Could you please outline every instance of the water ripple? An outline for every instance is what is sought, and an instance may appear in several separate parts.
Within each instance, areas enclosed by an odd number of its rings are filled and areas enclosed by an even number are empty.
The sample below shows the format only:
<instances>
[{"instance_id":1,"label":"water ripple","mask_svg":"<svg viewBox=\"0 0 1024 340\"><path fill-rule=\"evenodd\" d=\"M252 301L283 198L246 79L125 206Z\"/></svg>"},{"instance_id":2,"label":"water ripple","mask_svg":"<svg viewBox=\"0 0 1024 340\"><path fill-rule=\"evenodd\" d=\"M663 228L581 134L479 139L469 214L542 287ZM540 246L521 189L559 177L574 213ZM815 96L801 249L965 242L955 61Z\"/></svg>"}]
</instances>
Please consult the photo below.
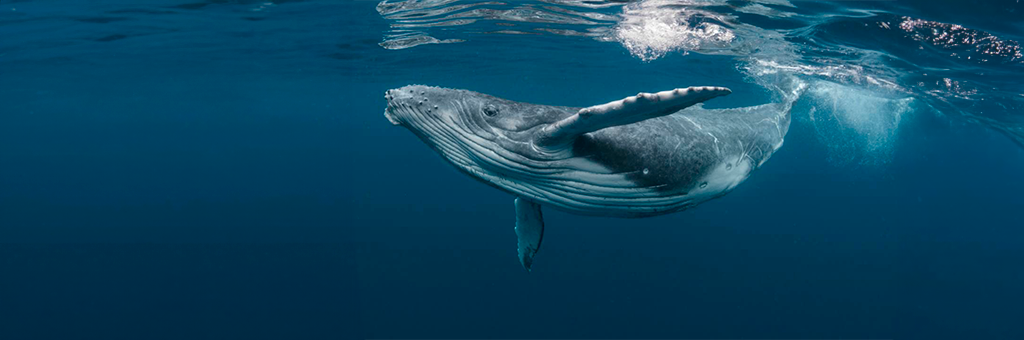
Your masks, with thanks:
<instances>
[{"instance_id":1,"label":"water ripple","mask_svg":"<svg viewBox=\"0 0 1024 340\"><path fill-rule=\"evenodd\" d=\"M535 34L544 33L568 36L601 36L601 29L594 30L552 27L554 25L567 25L594 28L611 25L618 20L616 16L598 11L606 8L622 6L615 2L572 0L550 0L534 3L508 3L492 1L472 2L453 0L412 0L393 2L385 0L378 4L377 11L390 23L390 30L386 32L380 46L389 49L403 49L425 44L464 42L463 38L441 39L432 36L433 30L437 30L471 25L484 22L500 27L487 27L480 33L491 34ZM518 27L519 23L538 24L539 27ZM506 28L515 27L520 29Z\"/></svg>"}]
</instances>

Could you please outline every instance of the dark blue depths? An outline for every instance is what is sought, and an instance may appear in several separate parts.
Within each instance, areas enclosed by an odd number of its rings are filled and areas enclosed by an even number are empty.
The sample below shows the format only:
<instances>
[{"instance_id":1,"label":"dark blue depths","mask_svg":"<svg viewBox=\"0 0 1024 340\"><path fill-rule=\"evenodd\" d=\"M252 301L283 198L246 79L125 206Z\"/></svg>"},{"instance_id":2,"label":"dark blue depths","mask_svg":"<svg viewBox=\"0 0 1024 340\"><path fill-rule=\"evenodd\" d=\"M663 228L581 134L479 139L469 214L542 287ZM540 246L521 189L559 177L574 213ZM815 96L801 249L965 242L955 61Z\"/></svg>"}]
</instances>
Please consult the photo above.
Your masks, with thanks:
<instances>
[{"instance_id":1,"label":"dark blue depths","mask_svg":"<svg viewBox=\"0 0 1024 340\"><path fill-rule=\"evenodd\" d=\"M1024 314L1024 149L1001 131L915 103L884 147L891 153L840 155L806 114L817 103L803 102L783 149L731 194L682 213L647 219L586 218L546 209L546 238L530 274L516 261L512 197L461 175L405 130L383 118L384 90L414 83L469 89L515 100L556 105L586 106L634 94L691 85L728 86L734 94L708 103L708 107L739 107L767 102L773 96L738 70L733 56L676 52L645 63L614 42L548 36L478 35L465 42L386 51L377 44L388 27L371 1L245 1L54 4L38 1L0 2L0 277L0 338L761 338L1021 339ZM910 2L895 2L901 14L958 22L1020 38L1006 11L943 10ZM830 136L858 137L842 130Z\"/></svg>"}]
</instances>

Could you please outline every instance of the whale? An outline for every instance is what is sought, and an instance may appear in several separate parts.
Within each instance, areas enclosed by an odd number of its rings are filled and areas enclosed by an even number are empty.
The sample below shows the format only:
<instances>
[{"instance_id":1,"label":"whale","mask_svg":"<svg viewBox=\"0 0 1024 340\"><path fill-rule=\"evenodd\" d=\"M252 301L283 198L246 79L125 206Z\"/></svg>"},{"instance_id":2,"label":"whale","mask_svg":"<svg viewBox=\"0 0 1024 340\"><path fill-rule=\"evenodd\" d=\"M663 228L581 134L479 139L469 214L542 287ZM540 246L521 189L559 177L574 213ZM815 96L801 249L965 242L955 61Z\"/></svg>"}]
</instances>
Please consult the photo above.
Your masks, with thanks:
<instances>
[{"instance_id":1,"label":"whale","mask_svg":"<svg viewBox=\"0 0 1024 340\"><path fill-rule=\"evenodd\" d=\"M385 91L385 118L394 125L405 127L462 173L514 196L515 229L519 262L529 272L544 235L543 206L574 214L628 218L650 217L681 211L727 194L759 168L781 147L790 125L792 101L737 108L704 109L702 102L732 93L727 87L696 86L651 93L643 93L598 105L575 107L534 104L504 99L473 91L421 85L411 85Z\"/></svg>"}]
</instances>

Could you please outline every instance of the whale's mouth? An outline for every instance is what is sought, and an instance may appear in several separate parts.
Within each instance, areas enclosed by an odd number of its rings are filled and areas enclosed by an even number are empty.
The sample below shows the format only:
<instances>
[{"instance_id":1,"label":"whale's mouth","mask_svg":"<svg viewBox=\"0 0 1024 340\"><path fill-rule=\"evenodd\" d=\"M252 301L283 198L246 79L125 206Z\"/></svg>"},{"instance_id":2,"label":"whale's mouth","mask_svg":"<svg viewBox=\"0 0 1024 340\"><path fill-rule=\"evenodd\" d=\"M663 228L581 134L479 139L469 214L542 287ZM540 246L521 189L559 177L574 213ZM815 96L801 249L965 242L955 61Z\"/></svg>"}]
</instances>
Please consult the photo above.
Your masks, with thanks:
<instances>
[{"instance_id":1,"label":"whale's mouth","mask_svg":"<svg viewBox=\"0 0 1024 340\"><path fill-rule=\"evenodd\" d=\"M397 125L395 126L401 125L400 121L394 115L391 111L390 109L385 109L384 114L385 118L394 125Z\"/></svg>"},{"instance_id":2,"label":"whale's mouth","mask_svg":"<svg viewBox=\"0 0 1024 340\"><path fill-rule=\"evenodd\" d=\"M385 92L384 98L387 100L387 106L384 111L384 115L386 119L394 125L401 125L401 123L395 115L394 111L396 104L394 100L395 98L391 90L385 91Z\"/></svg>"}]
</instances>

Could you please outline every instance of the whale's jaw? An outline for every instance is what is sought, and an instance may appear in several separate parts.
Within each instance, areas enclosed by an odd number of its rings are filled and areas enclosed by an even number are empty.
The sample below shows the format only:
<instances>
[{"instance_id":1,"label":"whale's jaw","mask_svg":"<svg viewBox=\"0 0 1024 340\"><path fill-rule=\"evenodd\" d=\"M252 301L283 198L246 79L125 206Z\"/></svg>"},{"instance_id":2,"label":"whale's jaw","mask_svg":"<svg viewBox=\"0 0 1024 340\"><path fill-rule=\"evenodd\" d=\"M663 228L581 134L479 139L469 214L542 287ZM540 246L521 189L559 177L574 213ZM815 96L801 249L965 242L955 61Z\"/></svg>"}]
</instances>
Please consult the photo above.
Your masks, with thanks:
<instances>
[{"instance_id":1,"label":"whale's jaw","mask_svg":"<svg viewBox=\"0 0 1024 340\"><path fill-rule=\"evenodd\" d=\"M401 123L390 111L386 110L385 109L384 115L387 120L391 123L396 126L401 125Z\"/></svg>"},{"instance_id":2,"label":"whale's jaw","mask_svg":"<svg viewBox=\"0 0 1024 340\"><path fill-rule=\"evenodd\" d=\"M388 101L384 116L390 123L406 128L453 166L477 179L483 179L480 174L486 173L485 164L489 151L498 148L490 138L488 127L474 117L480 113L475 109L480 106L480 100L473 97L474 93L468 91L418 85L411 85L385 91L385 97Z\"/></svg>"},{"instance_id":3,"label":"whale's jaw","mask_svg":"<svg viewBox=\"0 0 1024 340\"><path fill-rule=\"evenodd\" d=\"M396 126L401 125L401 123L397 116L394 113L396 103L393 101L395 98L391 89L385 92L384 98L388 101L388 105L384 111L384 115L387 120L391 123Z\"/></svg>"}]
</instances>

